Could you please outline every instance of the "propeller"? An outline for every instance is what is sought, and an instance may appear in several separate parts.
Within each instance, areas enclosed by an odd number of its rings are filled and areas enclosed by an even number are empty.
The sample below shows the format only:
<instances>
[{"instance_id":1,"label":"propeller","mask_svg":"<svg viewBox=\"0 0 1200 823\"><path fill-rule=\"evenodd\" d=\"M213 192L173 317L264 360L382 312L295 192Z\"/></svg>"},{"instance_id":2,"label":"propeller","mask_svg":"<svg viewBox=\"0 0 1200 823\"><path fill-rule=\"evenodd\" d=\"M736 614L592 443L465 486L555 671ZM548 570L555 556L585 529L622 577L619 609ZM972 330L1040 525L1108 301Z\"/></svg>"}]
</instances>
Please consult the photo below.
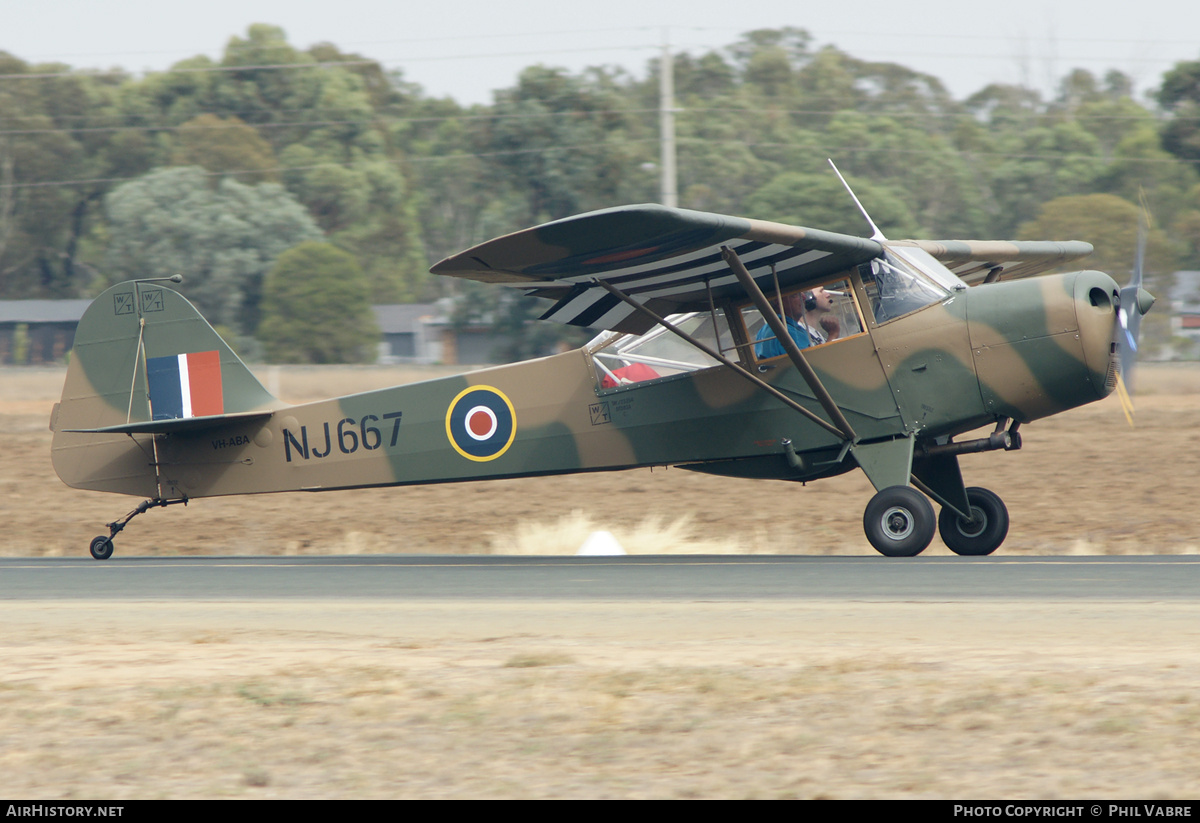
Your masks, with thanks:
<instances>
[{"instance_id":1,"label":"propeller","mask_svg":"<svg viewBox=\"0 0 1200 823\"><path fill-rule=\"evenodd\" d=\"M1131 426L1133 409L1130 395L1134 388L1134 374L1137 361L1141 319L1153 305L1156 299L1143 286L1143 277L1145 250L1148 227L1148 214L1144 204L1140 214L1135 264L1130 283L1120 290L1115 335L1119 354L1119 363L1117 379L1117 392L1127 419Z\"/></svg>"}]
</instances>

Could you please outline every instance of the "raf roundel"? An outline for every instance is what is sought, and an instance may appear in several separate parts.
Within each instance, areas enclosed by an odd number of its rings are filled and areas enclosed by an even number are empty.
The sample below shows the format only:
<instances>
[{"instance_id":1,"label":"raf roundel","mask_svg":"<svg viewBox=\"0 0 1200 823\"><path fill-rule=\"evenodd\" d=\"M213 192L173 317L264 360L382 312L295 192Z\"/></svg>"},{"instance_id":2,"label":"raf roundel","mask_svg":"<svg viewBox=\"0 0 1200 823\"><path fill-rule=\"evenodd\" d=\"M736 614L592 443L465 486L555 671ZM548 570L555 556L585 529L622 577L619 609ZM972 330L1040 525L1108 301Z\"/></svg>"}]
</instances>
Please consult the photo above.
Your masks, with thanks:
<instances>
[{"instance_id":1,"label":"raf roundel","mask_svg":"<svg viewBox=\"0 0 1200 823\"><path fill-rule=\"evenodd\" d=\"M450 443L459 454L470 460L484 462L499 458L509 447L515 438L517 426L515 411L511 402L501 391L489 386L474 386L459 393L450 404L446 416L446 431Z\"/></svg>"}]
</instances>

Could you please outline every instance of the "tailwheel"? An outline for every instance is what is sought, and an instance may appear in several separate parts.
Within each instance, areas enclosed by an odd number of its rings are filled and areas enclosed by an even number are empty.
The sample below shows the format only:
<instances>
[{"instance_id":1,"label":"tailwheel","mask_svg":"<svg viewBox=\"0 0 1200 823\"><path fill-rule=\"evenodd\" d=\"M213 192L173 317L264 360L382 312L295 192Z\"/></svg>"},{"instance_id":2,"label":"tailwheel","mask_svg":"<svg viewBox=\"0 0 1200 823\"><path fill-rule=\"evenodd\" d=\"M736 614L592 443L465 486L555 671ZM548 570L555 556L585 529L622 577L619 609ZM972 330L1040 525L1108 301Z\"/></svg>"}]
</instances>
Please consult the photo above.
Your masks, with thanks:
<instances>
[{"instance_id":1,"label":"tailwheel","mask_svg":"<svg viewBox=\"0 0 1200 823\"><path fill-rule=\"evenodd\" d=\"M92 540L90 546L90 552L92 557L97 560L105 560L112 556L114 549L113 540L109 537L101 535Z\"/></svg>"},{"instance_id":2,"label":"tailwheel","mask_svg":"<svg viewBox=\"0 0 1200 823\"><path fill-rule=\"evenodd\" d=\"M943 542L956 554L966 556L980 556L989 555L999 547L1006 537L1009 526L1009 516L1005 505L999 496L987 489L979 487L971 487L966 489L972 516L972 520L966 520L950 509L943 508L938 519L938 529Z\"/></svg>"},{"instance_id":3,"label":"tailwheel","mask_svg":"<svg viewBox=\"0 0 1200 823\"><path fill-rule=\"evenodd\" d=\"M892 486L879 491L867 505L864 515L864 528L866 536L873 547L883 555L891 557L909 557L919 555L931 542L936 529L936 520L932 505L927 498L915 489L907 486Z\"/></svg>"},{"instance_id":4,"label":"tailwheel","mask_svg":"<svg viewBox=\"0 0 1200 823\"><path fill-rule=\"evenodd\" d=\"M144 501L122 518L107 524L110 532L109 536L98 536L91 541L90 548L91 556L97 560L105 560L111 557L114 549L113 538L122 531L133 518L145 512L151 508L168 506L182 503L186 505L188 501L187 496L175 499L153 498Z\"/></svg>"}]
</instances>

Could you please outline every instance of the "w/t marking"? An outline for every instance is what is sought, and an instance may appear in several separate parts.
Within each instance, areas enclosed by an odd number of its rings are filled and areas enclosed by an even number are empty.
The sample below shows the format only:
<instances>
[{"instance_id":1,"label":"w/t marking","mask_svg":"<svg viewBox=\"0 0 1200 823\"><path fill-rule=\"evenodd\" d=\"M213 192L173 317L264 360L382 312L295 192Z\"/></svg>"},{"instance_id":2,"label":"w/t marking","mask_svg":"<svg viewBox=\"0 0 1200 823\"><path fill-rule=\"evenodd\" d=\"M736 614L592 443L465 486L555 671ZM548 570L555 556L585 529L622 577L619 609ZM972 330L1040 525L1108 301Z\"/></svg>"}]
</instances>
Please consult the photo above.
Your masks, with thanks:
<instances>
[{"instance_id":1,"label":"w/t marking","mask_svg":"<svg viewBox=\"0 0 1200 823\"><path fill-rule=\"evenodd\" d=\"M142 312L153 312L163 310L163 304L162 291L157 289L142 292Z\"/></svg>"},{"instance_id":2,"label":"w/t marking","mask_svg":"<svg viewBox=\"0 0 1200 823\"><path fill-rule=\"evenodd\" d=\"M610 410L608 402L604 401L596 404L589 404L589 410L592 426L605 424L611 422Z\"/></svg>"},{"instance_id":3,"label":"w/t marking","mask_svg":"<svg viewBox=\"0 0 1200 823\"><path fill-rule=\"evenodd\" d=\"M133 293L129 292L123 292L114 294L114 314L119 315L130 314L134 313L134 302Z\"/></svg>"}]
</instances>

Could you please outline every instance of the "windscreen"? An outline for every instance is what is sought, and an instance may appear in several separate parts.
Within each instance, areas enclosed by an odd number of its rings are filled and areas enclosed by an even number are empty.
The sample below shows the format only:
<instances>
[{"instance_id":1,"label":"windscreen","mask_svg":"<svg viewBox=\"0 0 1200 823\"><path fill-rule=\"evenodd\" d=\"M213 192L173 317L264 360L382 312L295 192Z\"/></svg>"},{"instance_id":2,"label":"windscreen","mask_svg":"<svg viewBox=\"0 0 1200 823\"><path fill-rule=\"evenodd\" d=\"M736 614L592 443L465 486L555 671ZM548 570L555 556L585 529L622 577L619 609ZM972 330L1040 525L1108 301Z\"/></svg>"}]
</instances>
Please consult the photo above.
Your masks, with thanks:
<instances>
[{"instance_id":1,"label":"windscreen","mask_svg":"<svg viewBox=\"0 0 1200 823\"><path fill-rule=\"evenodd\" d=\"M886 248L882 258L876 258L860 266L860 275L876 321L880 324L946 299L951 294L950 289L918 266L916 261L909 259L924 255L950 278L957 280L952 273L920 249L904 248L902 255L898 249Z\"/></svg>"}]
</instances>

